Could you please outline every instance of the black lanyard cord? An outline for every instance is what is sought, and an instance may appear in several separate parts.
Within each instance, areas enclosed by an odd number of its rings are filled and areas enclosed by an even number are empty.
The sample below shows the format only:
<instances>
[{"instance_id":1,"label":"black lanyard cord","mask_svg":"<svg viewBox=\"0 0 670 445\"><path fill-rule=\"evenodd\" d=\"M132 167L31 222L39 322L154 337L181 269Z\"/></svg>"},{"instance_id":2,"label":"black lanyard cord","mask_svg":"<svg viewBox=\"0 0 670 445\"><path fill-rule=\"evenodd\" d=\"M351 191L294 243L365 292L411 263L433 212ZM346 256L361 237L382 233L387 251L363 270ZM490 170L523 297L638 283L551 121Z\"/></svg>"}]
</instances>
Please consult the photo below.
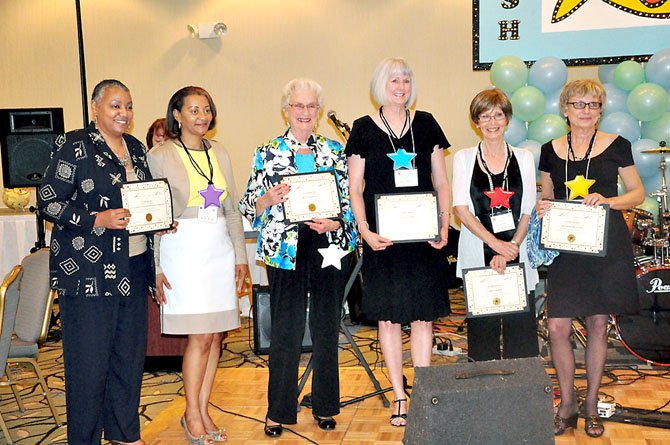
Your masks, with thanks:
<instances>
[{"instance_id":1,"label":"black lanyard cord","mask_svg":"<svg viewBox=\"0 0 670 445\"><path fill-rule=\"evenodd\" d=\"M209 151L205 145L204 140L202 142L203 148L207 159L209 170L209 176L207 176L199 165L195 160L188 149L183 142L179 136L178 140L182 147L185 151L188 157L191 164L198 174L207 180L208 184L213 184L213 165L210 158L208 151Z\"/></svg>"}]
</instances>

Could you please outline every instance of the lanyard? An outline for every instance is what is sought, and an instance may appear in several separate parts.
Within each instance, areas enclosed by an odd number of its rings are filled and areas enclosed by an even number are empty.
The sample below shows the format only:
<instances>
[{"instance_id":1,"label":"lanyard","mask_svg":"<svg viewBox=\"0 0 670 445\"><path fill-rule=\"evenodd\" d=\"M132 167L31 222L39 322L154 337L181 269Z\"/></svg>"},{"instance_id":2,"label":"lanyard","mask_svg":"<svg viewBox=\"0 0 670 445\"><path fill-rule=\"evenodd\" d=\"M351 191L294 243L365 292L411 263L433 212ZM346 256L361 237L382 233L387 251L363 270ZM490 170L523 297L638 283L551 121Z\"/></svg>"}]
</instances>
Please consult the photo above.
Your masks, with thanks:
<instances>
[{"instance_id":1,"label":"lanyard","mask_svg":"<svg viewBox=\"0 0 670 445\"><path fill-rule=\"evenodd\" d=\"M397 149L393 141L392 137L400 141L400 138L394 132L390 126L382 111L382 106L379 109L379 114L382 121L388 132L387 136L395 153L397 153ZM406 117L405 121L401 130L401 136L409 124L409 131L411 136L412 146L412 152L416 154L415 148L415 144L412 127L410 123L410 112L406 108ZM412 159L412 163L414 163L414 159Z\"/></svg>"},{"instance_id":2,"label":"lanyard","mask_svg":"<svg viewBox=\"0 0 670 445\"><path fill-rule=\"evenodd\" d=\"M188 149L183 142L179 136L178 140L181 146L185 151L193 167L198 174L207 180L208 184L213 184L213 167L208 151L207 147L206 147L203 139L202 143L205 153L207 159L209 170L209 176L206 175L203 170L195 160Z\"/></svg>"},{"instance_id":3,"label":"lanyard","mask_svg":"<svg viewBox=\"0 0 670 445\"><path fill-rule=\"evenodd\" d=\"M571 132L568 132L567 137L568 152L566 153L565 168L565 181L568 181L568 163L571 154L574 162L578 161L575 156L572 144ZM587 164L585 174L585 179L588 179L588 176L591 159L591 155L593 147L595 142L597 131L596 129L590 141L586 152L584 158L580 159L579 161L587 160ZM569 195L568 188L566 184L565 189L565 196L568 197Z\"/></svg>"},{"instance_id":4,"label":"lanyard","mask_svg":"<svg viewBox=\"0 0 670 445\"><path fill-rule=\"evenodd\" d=\"M478 145L478 155L481 163L484 168L489 184L490 191L494 191L494 185L492 179L493 174L490 170L483 156L481 145L481 141ZM507 155L504 167L503 174L503 180L501 186L504 190L508 190L508 168L511 158L511 151L508 144L506 142L506 151Z\"/></svg>"}]
</instances>

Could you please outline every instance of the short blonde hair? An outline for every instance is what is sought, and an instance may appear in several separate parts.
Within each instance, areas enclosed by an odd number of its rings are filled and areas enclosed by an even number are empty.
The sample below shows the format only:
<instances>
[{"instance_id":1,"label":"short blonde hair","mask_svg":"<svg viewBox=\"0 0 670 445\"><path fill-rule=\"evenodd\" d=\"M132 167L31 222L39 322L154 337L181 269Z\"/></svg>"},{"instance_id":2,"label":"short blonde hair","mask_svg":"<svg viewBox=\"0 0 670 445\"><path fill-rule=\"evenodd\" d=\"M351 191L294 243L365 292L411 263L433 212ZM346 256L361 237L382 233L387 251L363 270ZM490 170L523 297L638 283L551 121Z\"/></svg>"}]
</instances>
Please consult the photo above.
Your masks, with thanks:
<instances>
[{"instance_id":1,"label":"short blonde hair","mask_svg":"<svg viewBox=\"0 0 670 445\"><path fill-rule=\"evenodd\" d=\"M316 96L318 104L321 110L323 107L323 101L322 88L319 83L311 79L305 78L295 78L288 82L282 89L281 106L284 112L288 109L290 97L296 90L305 90L313 92Z\"/></svg>"},{"instance_id":2,"label":"short blonde hair","mask_svg":"<svg viewBox=\"0 0 670 445\"><path fill-rule=\"evenodd\" d=\"M386 87L388 82L392 77L400 75L410 77L411 83L411 93L405 105L408 108L412 106L416 98L416 81L415 76L410 66L406 60L402 58L397 57L395 58L387 58L381 61L375 70L371 82L370 90L372 96L376 103L383 106L389 103Z\"/></svg>"},{"instance_id":3,"label":"short blonde hair","mask_svg":"<svg viewBox=\"0 0 670 445\"><path fill-rule=\"evenodd\" d=\"M590 94L596 97L601 104L600 111L603 114L606 104L606 92L603 86L598 82L588 79L581 80L575 80L570 82L565 85L560 95L559 102L562 113L567 113L568 102L571 97L582 97Z\"/></svg>"},{"instance_id":4,"label":"short blonde hair","mask_svg":"<svg viewBox=\"0 0 670 445\"><path fill-rule=\"evenodd\" d=\"M480 92L474 97L470 105L470 117L474 123L478 123L481 114L493 108L498 107L503 111L508 122L509 122L513 115L512 105L507 95L501 90L494 87Z\"/></svg>"}]
</instances>

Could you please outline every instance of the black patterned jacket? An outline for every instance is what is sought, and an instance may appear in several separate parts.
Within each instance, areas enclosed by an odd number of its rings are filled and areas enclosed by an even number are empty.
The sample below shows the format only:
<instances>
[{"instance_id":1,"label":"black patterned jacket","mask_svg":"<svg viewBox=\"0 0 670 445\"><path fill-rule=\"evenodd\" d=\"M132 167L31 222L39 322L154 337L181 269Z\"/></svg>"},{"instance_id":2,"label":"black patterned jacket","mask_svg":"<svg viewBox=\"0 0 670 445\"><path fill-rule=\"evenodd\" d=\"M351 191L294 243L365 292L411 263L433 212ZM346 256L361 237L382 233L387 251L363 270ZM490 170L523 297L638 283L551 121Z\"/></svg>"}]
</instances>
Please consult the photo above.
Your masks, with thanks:
<instances>
[{"instance_id":1,"label":"black patterned jacket","mask_svg":"<svg viewBox=\"0 0 670 445\"><path fill-rule=\"evenodd\" d=\"M93 227L97 212L122 207L120 187L126 179L125 168L107 145L93 123L86 128L69 132L57 138L51 160L37 194L38 211L41 216L54 223L51 240L50 273L51 287L59 292L59 296L72 295L95 297L118 295L130 296L129 257L128 231ZM124 138L133 162L135 172L139 180L152 179L146 160L146 150L142 143L127 133ZM152 289L155 281L153 254L150 254L149 282ZM148 249L152 252L152 236L147 236Z\"/></svg>"}]
</instances>

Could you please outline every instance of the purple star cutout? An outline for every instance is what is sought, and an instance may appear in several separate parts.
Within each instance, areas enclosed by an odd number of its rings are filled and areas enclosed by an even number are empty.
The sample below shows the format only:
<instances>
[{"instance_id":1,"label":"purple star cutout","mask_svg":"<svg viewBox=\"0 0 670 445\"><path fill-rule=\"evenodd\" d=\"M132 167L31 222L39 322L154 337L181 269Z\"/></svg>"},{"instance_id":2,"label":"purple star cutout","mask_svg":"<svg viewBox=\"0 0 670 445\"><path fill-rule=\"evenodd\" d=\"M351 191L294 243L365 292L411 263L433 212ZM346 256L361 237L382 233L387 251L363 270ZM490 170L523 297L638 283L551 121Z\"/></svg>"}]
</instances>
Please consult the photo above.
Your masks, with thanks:
<instances>
[{"instance_id":1,"label":"purple star cutout","mask_svg":"<svg viewBox=\"0 0 670 445\"><path fill-rule=\"evenodd\" d=\"M210 206L214 206L220 208L221 206L220 200L220 196L224 193L224 189L218 189L212 184L208 184L207 188L203 190L197 192L205 199L204 208L208 208Z\"/></svg>"}]
</instances>

